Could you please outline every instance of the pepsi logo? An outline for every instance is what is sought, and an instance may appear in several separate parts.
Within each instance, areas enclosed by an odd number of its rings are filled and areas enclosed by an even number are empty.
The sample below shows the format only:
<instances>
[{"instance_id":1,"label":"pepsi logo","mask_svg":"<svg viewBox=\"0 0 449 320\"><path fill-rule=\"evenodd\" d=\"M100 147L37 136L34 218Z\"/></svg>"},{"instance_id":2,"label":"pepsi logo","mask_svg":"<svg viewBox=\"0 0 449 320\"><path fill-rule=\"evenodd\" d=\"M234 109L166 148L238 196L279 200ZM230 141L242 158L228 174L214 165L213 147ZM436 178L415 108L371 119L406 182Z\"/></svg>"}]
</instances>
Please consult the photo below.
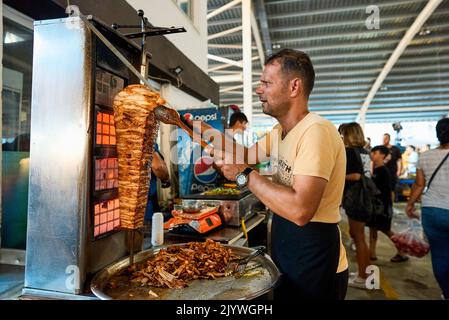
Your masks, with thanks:
<instances>
[{"instance_id":1,"label":"pepsi logo","mask_svg":"<svg viewBox=\"0 0 449 320\"><path fill-rule=\"evenodd\" d=\"M191 121L196 120L200 120L204 122L214 121L218 119L217 117L217 113L210 114L204 115L198 115L194 116L190 113L185 113L183 116L185 120Z\"/></svg>"},{"instance_id":2,"label":"pepsi logo","mask_svg":"<svg viewBox=\"0 0 449 320\"><path fill-rule=\"evenodd\" d=\"M199 158L195 161L194 168L194 176L199 182L204 183L212 183L216 178L218 173L213 167L213 158L206 156L204 156Z\"/></svg>"},{"instance_id":3,"label":"pepsi logo","mask_svg":"<svg viewBox=\"0 0 449 320\"><path fill-rule=\"evenodd\" d=\"M191 113L187 113L183 115L184 119L189 120L187 121L192 121L193 119L193 115Z\"/></svg>"}]
</instances>

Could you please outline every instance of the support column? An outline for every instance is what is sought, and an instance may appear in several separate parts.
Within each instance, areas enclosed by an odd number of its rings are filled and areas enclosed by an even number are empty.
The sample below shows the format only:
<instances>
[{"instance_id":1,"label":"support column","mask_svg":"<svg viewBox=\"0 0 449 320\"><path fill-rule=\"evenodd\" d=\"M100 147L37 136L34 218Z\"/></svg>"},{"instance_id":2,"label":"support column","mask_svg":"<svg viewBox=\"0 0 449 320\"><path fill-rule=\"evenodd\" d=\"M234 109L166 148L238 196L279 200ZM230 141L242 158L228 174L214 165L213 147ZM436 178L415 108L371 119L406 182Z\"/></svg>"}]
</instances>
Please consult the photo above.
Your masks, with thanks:
<instances>
[{"instance_id":1,"label":"support column","mask_svg":"<svg viewBox=\"0 0 449 320\"><path fill-rule=\"evenodd\" d=\"M251 10L252 0L242 0L242 28L243 26L242 35L243 57L243 100L243 108L246 115L250 123L252 122L252 95L253 91L252 84L252 50L251 17Z\"/></svg>"}]
</instances>

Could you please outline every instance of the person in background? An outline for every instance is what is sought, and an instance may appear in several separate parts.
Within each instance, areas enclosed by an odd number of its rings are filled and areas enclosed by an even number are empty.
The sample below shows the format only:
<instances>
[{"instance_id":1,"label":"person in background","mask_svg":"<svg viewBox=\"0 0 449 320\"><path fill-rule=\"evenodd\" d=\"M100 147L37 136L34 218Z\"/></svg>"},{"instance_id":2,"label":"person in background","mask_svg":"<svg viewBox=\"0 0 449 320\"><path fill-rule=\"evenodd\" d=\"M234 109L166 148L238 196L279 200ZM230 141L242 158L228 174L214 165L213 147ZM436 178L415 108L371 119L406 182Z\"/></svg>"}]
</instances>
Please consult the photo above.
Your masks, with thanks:
<instances>
[{"instance_id":1,"label":"person in background","mask_svg":"<svg viewBox=\"0 0 449 320\"><path fill-rule=\"evenodd\" d=\"M389 133L385 133L383 137L383 145L389 149L390 153L386 160L385 164L387 168L390 172L391 182L392 198L394 202L395 199L395 192L398 179L402 172L402 159L401 152L399 148L390 144L391 137Z\"/></svg>"},{"instance_id":2,"label":"person in background","mask_svg":"<svg viewBox=\"0 0 449 320\"><path fill-rule=\"evenodd\" d=\"M416 146L411 145L407 146L406 152L408 153L406 172L407 175L411 175L416 174L416 168L418 160L419 157L415 147Z\"/></svg>"},{"instance_id":3,"label":"person in background","mask_svg":"<svg viewBox=\"0 0 449 320\"><path fill-rule=\"evenodd\" d=\"M229 125L229 129L233 130L233 134L243 134L243 133L247 128L248 120L245 114L242 112L236 111L238 112L235 112L231 115Z\"/></svg>"},{"instance_id":4,"label":"person in background","mask_svg":"<svg viewBox=\"0 0 449 320\"><path fill-rule=\"evenodd\" d=\"M160 179L162 183L161 186L163 188L169 188L171 185L170 181L169 172L162 155L161 155L159 151L158 144L154 145L153 157L151 167L151 173L150 186L148 196L147 204L145 214L145 221L151 221L154 212L160 212L160 208L158 200L157 185L157 179Z\"/></svg>"},{"instance_id":5,"label":"person in background","mask_svg":"<svg viewBox=\"0 0 449 320\"><path fill-rule=\"evenodd\" d=\"M419 155L431 149L431 145L429 144L427 144L418 148L418 155Z\"/></svg>"},{"instance_id":6,"label":"person in background","mask_svg":"<svg viewBox=\"0 0 449 320\"><path fill-rule=\"evenodd\" d=\"M417 218L415 211L415 204L422 194L422 211L421 218L424 231L429 241L433 270L436 279L439 285L442 290L444 299L449 299L449 159L446 159L434 177L427 191L423 194L426 185L436 170L439 165L449 153L449 117L439 120L436 126L437 137L440 143L438 148L427 151L420 156L416 172L416 181L412 188L410 198L407 204L406 211L407 215L412 218Z\"/></svg>"},{"instance_id":7,"label":"person in background","mask_svg":"<svg viewBox=\"0 0 449 320\"><path fill-rule=\"evenodd\" d=\"M344 192L347 192L350 187L356 183L360 183L361 176L365 174L366 176L370 177L370 159L369 154L364 147L366 143L362 129L358 123L352 122L340 126L338 130L342 136L346 152L346 171ZM354 287L366 289L366 277L367 279L366 269L369 264L369 253L367 244L365 240L365 225L369 216L366 211L362 211L349 207L344 207L345 211L348 217L350 234L355 244L356 258L358 266L358 273L350 275L348 285Z\"/></svg>"},{"instance_id":8,"label":"person in background","mask_svg":"<svg viewBox=\"0 0 449 320\"><path fill-rule=\"evenodd\" d=\"M370 228L370 260L374 261L377 260L376 252L377 240L378 236L377 234L379 230L390 238L395 234L391 230L391 223L393 214L391 192L391 176L390 172L386 167L384 163L385 159L388 157L390 150L385 146L377 146L371 149L370 155L373 165L373 173L372 178L378 189L381 193L377 197L382 201L384 208L384 215L380 216L376 216L373 220L368 222L367 224ZM397 254L389 261L394 262L406 262L409 258L397 250Z\"/></svg>"},{"instance_id":9,"label":"person in background","mask_svg":"<svg viewBox=\"0 0 449 320\"><path fill-rule=\"evenodd\" d=\"M368 152L370 152L372 147L371 146L371 140L368 136L366 139L366 143L364 147Z\"/></svg>"}]
</instances>

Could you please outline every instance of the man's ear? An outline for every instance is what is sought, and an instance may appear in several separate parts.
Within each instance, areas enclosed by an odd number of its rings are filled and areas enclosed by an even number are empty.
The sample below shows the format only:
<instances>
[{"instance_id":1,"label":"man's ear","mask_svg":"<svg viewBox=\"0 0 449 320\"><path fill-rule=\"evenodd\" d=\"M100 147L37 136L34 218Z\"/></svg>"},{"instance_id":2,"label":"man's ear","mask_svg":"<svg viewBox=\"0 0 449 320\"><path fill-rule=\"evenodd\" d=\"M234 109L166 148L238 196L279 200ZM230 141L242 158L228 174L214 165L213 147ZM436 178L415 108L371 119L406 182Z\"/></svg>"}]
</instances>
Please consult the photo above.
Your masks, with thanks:
<instances>
[{"instance_id":1,"label":"man's ear","mask_svg":"<svg viewBox=\"0 0 449 320\"><path fill-rule=\"evenodd\" d=\"M290 92L290 96L291 98L295 98L301 95L303 91L303 83L302 79L298 78L295 78L290 81L290 86L289 88Z\"/></svg>"}]
</instances>

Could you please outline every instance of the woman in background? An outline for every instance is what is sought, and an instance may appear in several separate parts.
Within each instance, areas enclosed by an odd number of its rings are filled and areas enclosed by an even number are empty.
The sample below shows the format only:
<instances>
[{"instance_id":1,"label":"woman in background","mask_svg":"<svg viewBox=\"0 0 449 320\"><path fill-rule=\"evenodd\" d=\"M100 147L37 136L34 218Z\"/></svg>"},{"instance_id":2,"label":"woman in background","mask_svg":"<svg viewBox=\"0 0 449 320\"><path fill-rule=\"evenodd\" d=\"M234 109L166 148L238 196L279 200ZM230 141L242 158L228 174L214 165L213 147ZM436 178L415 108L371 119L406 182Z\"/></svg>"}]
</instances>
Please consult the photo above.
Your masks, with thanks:
<instances>
[{"instance_id":1,"label":"woman in background","mask_svg":"<svg viewBox=\"0 0 449 320\"><path fill-rule=\"evenodd\" d=\"M347 166L346 165L345 193L353 184L358 183L363 173L370 178L370 169L371 165L369 152L364 148L366 143L362 129L358 123L352 122L340 126L339 131L343 139L346 150ZM369 264L369 250L365 238L365 225L368 219L368 215L366 211L362 211L349 207L344 207L348 217L350 234L355 243L356 251L356 258L358 266L358 273L351 275L348 282L349 286L366 289L366 277L367 279L366 269Z\"/></svg>"},{"instance_id":2,"label":"woman in background","mask_svg":"<svg viewBox=\"0 0 449 320\"><path fill-rule=\"evenodd\" d=\"M449 118L445 118L438 121L436 128L437 137L440 143L440 147L421 153L416 172L416 181L412 188L411 194L406 209L407 215L412 218L419 218L415 213L415 203L422 194L422 224L430 246L433 270L434 274L439 285L443 292L444 299L449 299L449 158ZM423 194L425 188L434 173L435 173L434 177L427 191ZM435 174L436 168L442 164L438 171Z\"/></svg>"}]
</instances>

